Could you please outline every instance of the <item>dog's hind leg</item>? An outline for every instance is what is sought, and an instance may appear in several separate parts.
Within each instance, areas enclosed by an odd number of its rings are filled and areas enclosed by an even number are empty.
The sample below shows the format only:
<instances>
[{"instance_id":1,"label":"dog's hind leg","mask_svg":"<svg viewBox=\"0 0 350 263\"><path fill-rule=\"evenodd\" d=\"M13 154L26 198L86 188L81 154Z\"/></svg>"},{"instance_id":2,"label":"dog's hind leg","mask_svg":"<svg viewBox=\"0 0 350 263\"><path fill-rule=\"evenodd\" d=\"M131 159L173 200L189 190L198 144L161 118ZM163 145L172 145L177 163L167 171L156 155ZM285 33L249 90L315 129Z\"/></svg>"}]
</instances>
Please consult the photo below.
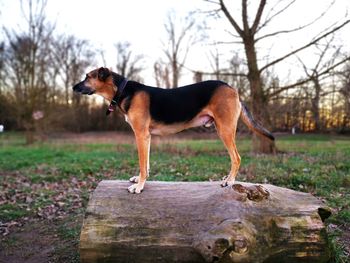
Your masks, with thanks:
<instances>
[{"instance_id":1,"label":"dog's hind leg","mask_svg":"<svg viewBox=\"0 0 350 263\"><path fill-rule=\"evenodd\" d=\"M220 137L224 144L229 154L231 161L231 169L229 175L224 178L221 184L223 187L234 184L236 175L237 175L240 165L241 159L236 147L235 140L235 131L236 127L229 129L231 128L220 127L220 125L217 125L217 129L219 137Z\"/></svg>"},{"instance_id":2,"label":"dog's hind leg","mask_svg":"<svg viewBox=\"0 0 350 263\"><path fill-rule=\"evenodd\" d=\"M238 99L238 95L234 89L224 89L213 98L211 105L211 109L213 116L217 132L219 136L223 142L229 154L231 162L231 168L230 173L226 176L222 182L221 186L233 185L240 165L241 159L236 147L235 139L237 124L241 111L240 104Z\"/></svg>"}]
</instances>

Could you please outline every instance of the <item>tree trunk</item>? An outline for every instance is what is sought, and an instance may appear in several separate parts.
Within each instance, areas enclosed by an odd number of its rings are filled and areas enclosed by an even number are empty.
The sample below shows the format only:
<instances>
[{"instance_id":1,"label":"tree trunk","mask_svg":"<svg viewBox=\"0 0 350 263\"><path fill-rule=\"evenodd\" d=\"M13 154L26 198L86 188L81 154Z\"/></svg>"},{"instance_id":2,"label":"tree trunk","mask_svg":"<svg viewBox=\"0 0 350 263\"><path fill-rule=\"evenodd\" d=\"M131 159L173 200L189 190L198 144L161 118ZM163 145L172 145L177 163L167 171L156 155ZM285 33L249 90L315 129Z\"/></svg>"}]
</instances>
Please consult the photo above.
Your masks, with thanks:
<instances>
[{"instance_id":1,"label":"tree trunk","mask_svg":"<svg viewBox=\"0 0 350 263\"><path fill-rule=\"evenodd\" d=\"M172 59L172 88L176 88L178 87L179 71L178 66L177 57L176 53L174 53Z\"/></svg>"},{"instance_id":2,"label":"tree trunk","mask_svg":"<svg viewBox=\"0 0 350 263\"><path fill-rule=\"evenodd\" d=\"M251 100L251 106L254 117L266 127L270 130L271 126L268 110L267 99L263 91L262 80L259 70L258 71L257 56L256 51L254 45L255 41L253 36L249 37L244 40L245 49L248 65L248 79L250 84ZM276 149L274 142L266 138L260 137L253 135L253 151L261 153L275 153Z\"/></svg>"},{"instance_id":3,"label":"tree trunk","mask_svg":"<svg viewBox=\"0 0 350 263\"><path fill-rule=\"evenodd\" d=\"M328 262L330 254L327 244L326 230L322 221L330 215L322 202L309 194L269 185L236 184L232 187L221 188L218 182L171 182L148 182L143 193L139 195L129 194L126 190L130 183L119 181L102 181L97 187L89 202L80 237L80 254L81 262L197 262Z\"/></svg>"},{"instance_id":4,"label":"tree trunk","mask_svg":"<svg viewBox=\"0 0 350 263\"><path fill-rule=\"evenodd\" d=\"M315 127L314 125L314 131L319 132L321 127L320 120L320 99L321 85L320 85L318 77L317 76L313 78L314 87L315 91L314 97L312 97L311 102L312 111L314 120Z\"/></svg>"}]
</instances>

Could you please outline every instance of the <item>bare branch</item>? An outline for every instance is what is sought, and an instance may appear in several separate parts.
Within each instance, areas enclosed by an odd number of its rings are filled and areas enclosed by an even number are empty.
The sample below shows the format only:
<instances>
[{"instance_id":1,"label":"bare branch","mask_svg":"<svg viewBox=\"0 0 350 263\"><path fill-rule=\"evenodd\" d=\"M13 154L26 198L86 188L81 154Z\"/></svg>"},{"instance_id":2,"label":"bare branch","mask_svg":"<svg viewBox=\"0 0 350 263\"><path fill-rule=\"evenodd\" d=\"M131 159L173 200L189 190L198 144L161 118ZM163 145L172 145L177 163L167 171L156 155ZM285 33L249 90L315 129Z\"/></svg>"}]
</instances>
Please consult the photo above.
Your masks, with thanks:
<instances>
[{"instance_id":1,"label":"bare branch","mask_svg":"<svg viewBox=\"0 0 350 263\"><path fill-rule=\"evenodd\" d=\"M165 80L170 80L169 75L171 73L172 88L178 87L178 82L181 76L182 66L185 62L187 58L189 52L195 43L199 41L199 35L193 32L195 26L198 25L190 12L184 20L179 20L181 28L179 31L177 28L177 23L176 16L174 12L169 12L167 16L167 21L164 25L168 38L168 43L164 47L163 51L167 59L167 65L164 65L164 71L161 65L157 65L155 68L155 72L159 75L157 77L167 78Z\"/></svg>"},{"instance_id":2,"label":"bare branch","mask_svg":"<svg viewBox=\"0 0 350 263\"><path fill-rule=\"evenodd\" d=\"M275 36L281 34L283 34L295 32L303 29L307 27L308 26L310 25L308 24L309 25L297 27L289 30L282 30L267 34L261 37L256 38L256 42L257 42L261 40L266 38Z\"/></svg>"},{"instance_id":3,"label":"bare branch","mask_svg":"<svg viewBox=\"0 0 350 263\"><path fill-rule=\"evenodd\" d=\"M271 98L277 95L286 90L291 89L304 84L311 81L312 80L312 76L309 77L303 80L301 80L293 84L282 87L281 87L277 90L269 94L268 95L269 98ZM349 56L335 64L318 74L318 77L325 75L329 73L334 69L339 66L347 62L348 61L350 61L350 56Z\"/></svg>"},{"instance_id":4,"label":"bare branch","mask_svg":"<svg viewBox=\"0 0 350 263\"><path fill-rule=\"evenodd\" d=\"M247 75L248 74L239 73L223 72L206 72L200 71L203 75L214 76L218 75L221 76L239 77L245 77L246 79ZM192 71L194 73L199 71Z\"/></svg>"},{"instance_id":5,"label":"bare branch","mask_svg":"<svg viewBox=\"0 0 350 263\"><path fill-rule=\"evenodd\" d=\"M214 76L216 75L227 76L246 77L247 77L247 74L241 73L223 72L206 72L199 70L195 70L186 66L183 64L178 64L179 66L184 68L189 71L193 73L197 73L199 72L203 74L203 75L207 75ZM222 71L225 71L225 69L222 69Z\"/></svg>"},{"instance_id":6,"label":"bare branch","mask_svg":"<svg viewBox=\"0 0 350 263\"><path fill-rule=\"evenodd\" d=\"M175 47L175 52L178 52L182 41L188 32L188 30L190 30L194 25L195 24L195 20L190 20L188 24L186 25L185 26L182 30L179 37L178 38L178 39L175 46L176 48ZM190 38L188 45L189 46L195 44L193 43L192 42L192 38Z\"/></svg>"},{"instance_id":7,"label":"bare branch","mask_svg":"<svg viewBox=\"0 0 350 263\"><path fill-rule=\"evenodd\" d=\"M295 2L296 2L296 0L292 0L292 1L280 10L275 13L275 14L270 17L267 17L265 21L257 30L257 32L261 29L263 28L274 18L285 11L287 9ZM270 12L281 2L283 1L279 1L270 11Z\"/></svg>"},{"instance_id":8,"label":"bare branch","mask_svg":"<svg viewBox=\"0 0 350 263\"><path fill-rule=\"evenodd\" d=\"M296 32L304 29L312 25L322 18L334 4L335 2L335 0L333 0L330 4L320 15L310 22L306 24L292 29L286 30L282 30L267 34L256 39L256 41L259 41L265 38L272 37L280 34ZM283 12L293 4L296 0L291 1L289 4L274 15L270 18L265 21L263 25L261 25L257 31L258 31L267 25L274 17Z\"/></svg>"},{"instance_id":9,"label":"bare branch","mask_svg":"<svg viewBox=\"0 0 350 263\"><path fill-rule=\"evenodd\" d=\"M224 72L214 73L206 72L202 72L203 74L210 75L215 75L217 74L223 76L230 76L239 77L243 77L247 78L247 74L241 73Z\"/></svg>"},{"instance_id":10,"label":"bare branch","mask_svg":"<svg viewBox=\"0 0 350 263\"><path fill-rule=\"evenodd\" d=\"M243 44L243 42L241 41L218 41L216 42L211 44L207 44L210 45L225 44Z\"/></svg>"},{"instance_id":11,"label":"bare branch","mask_svg":"<svg viewBox=\"0 0 350 263\"><path fill-rule=\"evenodd\" d=\"M350 20L346 20L345 22L329 31L305 45L297 49L296 49L289 53L269 63L260 69L260 73L269 67L280 62L289 57L311 46L315 44L322 39L332 34L342 28L349 23L350 23Z\"/></svg>"},{"instance_id":12,"label":"bare branch","mask_svg":"<svg viewBox=\"0 0 350 263\"><path fill-rule=\"evenodd\" d=\"M311 75L310 75L306 66L304 62L303 64L303 62L300 58L299 56L296 56L298 60L302 66L305 73L310 79Z\"/></svg>"},{"instance_id":13,"label":"bare branch","mask_svg":"<svg viewBox=\"0 0 350 263\"><path fill-rule=\"evenodd\" d=\"M261 0L257 13L255 17L255 19L251 29L253 33L254 34L255 34L258 26L261 20L262 14L266 4L266 0Z\"/></svg>"},{"instance_id":14,"label":"bare branch","mask_svg":"<svg viewBox=\"0 0 350 263\"><path fill-rule=\"evenodd\" d=\"M211 10L204 11L202 10L196 11L200 14L207 14L209 16L219 18L220 16L221 9L219 6L219 8ZM210 2L214 4L221 5L218 2Z\"/></svg>"},{"instance_id":15,"label":"bare branch","mask_svg":"<svg viewBox=\"0 0 350 263\"><path fill-rule=\"evenodd\" d=\"M330 45L334 38L334 36L331 37L333 38L329 41L327 41L327 43L325 47L321 50L321 53L315 67L313 71L315 72L319 69L320 63L321 65L322 60L327 52L330 46ZM333 62L335 57L334 55L333 58L330 62Z\"/></svg>"},{"instance_id":16,"label":"bare branch","mask_svg":"<svg viewBox=\"0 0 350 263\"><path fill-rule=\"evenodd\" d=\"M243 36L243 32L242 30L234 19L229 12L226 7L223 1L224 0L220 0L220 5L221 9L224 13L227 18L232 25L240 36L243 37L244 35Z\"/></svg>"},{"instance_id":17,"label":"bare branch","mask_svg":"<svg viewBox=\"0 0 350 263\"><path fill-rule=\"evenodd\" d=\"M206 2L214 4L220 5L220 3L216 1L212 0L204 0L204 2Z\"/></svg>"},{"instance_id":18,"label":"bare branch","mask_svg":"<svg viewBox=\"0 0 350 263\"><path fill-rule=\"evenodd\" d=\"M250 30L248 22L247 7L247 0L242 0L242 15L243 29L245 34L248 34L249 32L249 28Z\"/></svg>"},{"instance_id":19,"label":"bare branch","mask_svg":"<svg viewBox=\"0 0 350 263\"><path fill-rule=\"evenodd\" d=\"M203 75L216 76L214 75L226 76L243 77L247 77L247 75L242 73L238 73L222 72L206 72L200 71ZM195 72L199 72L197 71L192 71Z\"/></svg>"},{"instance_id":20,"label":"bare branch","mask_svg":"<svg viewBox=\"0 0 350 263\"><path fill-rule=\"evenodd\" d=\"M269 94L268 95L269 98L272 98L284 91L287 90L300 86L311 81L311 80L312 79L308 78L297 82L293 84L282 87L275 91Z\"/></svg>"},{"instance_id":21,"label":"bare branch","mask_svg":"<svg viewBox=\"0 0 350 263\"><path fill-rule=\"evenodd\" d=\"M224 31L234 38L240 38L241 40L241 36L233 34L233 33L227 30Z\"/></svg>"}]
</instances>

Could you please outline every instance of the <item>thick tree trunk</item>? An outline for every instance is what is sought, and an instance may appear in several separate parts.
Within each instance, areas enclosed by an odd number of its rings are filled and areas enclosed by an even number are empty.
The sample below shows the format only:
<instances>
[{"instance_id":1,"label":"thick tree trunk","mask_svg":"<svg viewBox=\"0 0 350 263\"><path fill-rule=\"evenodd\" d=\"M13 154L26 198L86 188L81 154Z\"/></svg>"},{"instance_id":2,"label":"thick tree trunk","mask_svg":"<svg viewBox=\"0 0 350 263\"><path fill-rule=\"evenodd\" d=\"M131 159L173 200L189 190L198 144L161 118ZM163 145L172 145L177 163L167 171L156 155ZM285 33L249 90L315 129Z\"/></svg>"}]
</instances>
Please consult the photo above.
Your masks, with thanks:
<instances>
[{"instance_id":1,"label":"thick tree trunk","mask_svg":"<svg viewBox=\"0 0 350 263\"><path fill-rule=\"evenodd\" d=\"M129 194L126 189L129 183L120 181L101 181L90 199L86 213L80 239L80 256L82 262L210 262L327 262L329 255L325 227L322 220L330 215L322 202L309 194L269 185L237 184L233 187L221 188L218 182L175 183L159 182L148 182L143 193L138 195Z\"/></svg>"},{"instance_id":2,"label":"thick tree trunk","mask_svg":"<svg viewBox=\"0 0 350 263\"><path fill-rule=\"evenodd\" d=\"M251 100L251 104L253 115L256 119L269 129L271 126L268 110L267 100L263 90L262 79L258 67L257 60L257 56L254 44L255 43L254 36L249 36L244 41L245 49L248 65L248 79L250 84ZM261 153L276 153L276 147L274 142L266 138L260 137L253 135L253 151Z\"/></svg>"}]
</instances>

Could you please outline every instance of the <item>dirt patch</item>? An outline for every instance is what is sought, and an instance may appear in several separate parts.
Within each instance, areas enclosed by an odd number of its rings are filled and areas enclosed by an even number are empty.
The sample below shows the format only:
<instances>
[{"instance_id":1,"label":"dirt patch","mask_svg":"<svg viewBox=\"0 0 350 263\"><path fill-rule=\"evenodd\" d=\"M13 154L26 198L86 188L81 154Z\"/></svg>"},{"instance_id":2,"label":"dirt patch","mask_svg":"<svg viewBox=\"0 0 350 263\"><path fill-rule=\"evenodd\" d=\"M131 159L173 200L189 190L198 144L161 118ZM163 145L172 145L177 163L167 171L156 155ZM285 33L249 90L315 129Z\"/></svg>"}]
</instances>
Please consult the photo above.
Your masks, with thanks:
<instances>
[{"instance_id":1,"label":"dirt patch","mask_svg":"<svg viewBox=\"0 0 350 263\"><path fill-rule=\"evenodd\" d=\"M10 235L0 238L0 263L17 263L21 262L25 263L74 262L79 262L78 249L78 236L70 237L68 239L62 229L68 227L68 234L70 229L80 229L80 225L82 224L82 216L78 216L70 219L52 221L46 220L42 220L27 222L21 227L16 228Z\"/></svg>"},{"instance_id":2,"label":"dirt patch","mask_svg":"<svg viewBox=\"0 0 350 263\"><path fill-rule=\"evenodd\" d=\"M0 253L0 259L4 262L12 263L19 262L50 262L51 255L52 255L55 249L55 245L59 240L59 238L53 234L48 232L45 226L35 223L33 224L28 224L21 229L19 229L8 237L2 239Z\"/></svg>"}]
</instances>

